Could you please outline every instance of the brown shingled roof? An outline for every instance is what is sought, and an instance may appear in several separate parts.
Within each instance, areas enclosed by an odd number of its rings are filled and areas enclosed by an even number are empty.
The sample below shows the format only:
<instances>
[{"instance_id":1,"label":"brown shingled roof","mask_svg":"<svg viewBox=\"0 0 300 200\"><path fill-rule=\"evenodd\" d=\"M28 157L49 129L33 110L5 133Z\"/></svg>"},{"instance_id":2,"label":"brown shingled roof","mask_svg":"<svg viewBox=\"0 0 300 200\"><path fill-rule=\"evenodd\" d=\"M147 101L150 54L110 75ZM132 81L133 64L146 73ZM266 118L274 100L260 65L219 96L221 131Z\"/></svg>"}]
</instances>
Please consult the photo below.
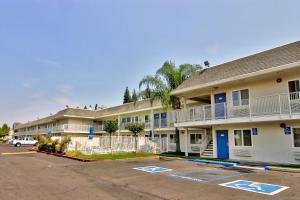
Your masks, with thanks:
<instances>
[{"instance_id":1,"label":"brown shingled roof","mask_svg":"<svg viewBox=\"0 0 300 200\"><path fill-rule=\"evenodd\" d=\"M262 52L229 62L205 69L201 71L198 71L193 74L185 81L174 91L175 93L179 90L186 89L198 85L206 84L212 82L247 74L255 72L292 63L300 61L300 41L292 43Z\"/></svg>"}]
</instances>

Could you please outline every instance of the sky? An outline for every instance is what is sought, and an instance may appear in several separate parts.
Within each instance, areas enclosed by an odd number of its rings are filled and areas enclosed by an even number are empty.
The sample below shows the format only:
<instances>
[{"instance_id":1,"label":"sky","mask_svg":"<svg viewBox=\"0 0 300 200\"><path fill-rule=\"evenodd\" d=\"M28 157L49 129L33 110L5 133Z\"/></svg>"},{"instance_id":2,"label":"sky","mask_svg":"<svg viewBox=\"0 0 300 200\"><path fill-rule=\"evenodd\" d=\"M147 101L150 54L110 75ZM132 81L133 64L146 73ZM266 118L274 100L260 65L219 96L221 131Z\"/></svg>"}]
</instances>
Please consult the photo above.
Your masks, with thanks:
<instances>
[{"instance_id":1,"label":"sky","mask_svg":"<svg viewBox=\"0 0 300 200\"><path fill-rule=\"evenodd\" d=\"M174 60L178 65L183 63L202 64L207 59L212 66L288 43L298 41L300 37L299 13L300 1L294 0L152 0L0 0L0 123L26 122L54 114L68 105L72 107L82 107L96 104L110 106L122 104L123 95L126 85L131 89L138 88L139 81L146 75L153 74L167 60Z\"/></svg>"}]
</instances>

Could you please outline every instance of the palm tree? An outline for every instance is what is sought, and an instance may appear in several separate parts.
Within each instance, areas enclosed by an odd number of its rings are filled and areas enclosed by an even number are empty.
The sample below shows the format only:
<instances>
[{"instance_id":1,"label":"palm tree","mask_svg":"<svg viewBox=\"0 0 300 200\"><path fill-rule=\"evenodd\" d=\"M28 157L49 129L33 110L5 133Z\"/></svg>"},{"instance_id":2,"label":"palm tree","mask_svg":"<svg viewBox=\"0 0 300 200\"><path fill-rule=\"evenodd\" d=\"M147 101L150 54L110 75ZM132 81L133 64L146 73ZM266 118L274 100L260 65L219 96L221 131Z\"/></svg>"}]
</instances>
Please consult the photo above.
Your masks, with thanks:
<instances>
[{"instance_id":1,"label":"palm tree","mask_svg":"<svg viewBox=\"0 0 300 200\"><path fill-rule=\"evenodd\" d=\"M162 67L157 70L154 76L150 75L146 76L140 81L139 86L140 88L144 86L146 89L152 93L148 96L152 104L154 100L160 100L164 108L164 109L168 109L170 105L174 109L180 109L181 107L180 98L176 96L171 95L171 91L175 89L184 81L194 72L203 68L199 65L186 64L182 64L176 67L175 62L170 61L166 61L162 66ZM179 130L176 127L176 152L180 152Z\"/></svg>"}]
</instances>

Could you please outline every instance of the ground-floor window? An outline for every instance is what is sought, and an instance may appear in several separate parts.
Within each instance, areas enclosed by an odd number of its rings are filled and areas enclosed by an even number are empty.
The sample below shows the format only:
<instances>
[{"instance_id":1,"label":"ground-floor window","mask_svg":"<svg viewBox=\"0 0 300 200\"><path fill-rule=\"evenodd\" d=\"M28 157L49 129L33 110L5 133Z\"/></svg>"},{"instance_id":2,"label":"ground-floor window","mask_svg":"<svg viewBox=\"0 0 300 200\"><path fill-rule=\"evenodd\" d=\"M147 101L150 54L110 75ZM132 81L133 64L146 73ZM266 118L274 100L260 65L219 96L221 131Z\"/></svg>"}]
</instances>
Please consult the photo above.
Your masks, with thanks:
<instances>
[{"instance_id":1,"label":"ground-floor window","mask_svg":"<svg viewBox=\"0 0 300 200\"><path fill-rule=\"evenodd\" d=\"M170 134L169 137L169 143L176 143L175 136L175 134Z\"/></svg>"},{"instance_id":2,"label":"ground-floor window","mask_svg":"<svg viewBox=\"0 0 300 200\"><path fill-rule=\"evenodd\" d=\"M294 147L300 147L300 128L293 128L293 132L294 142Z\"/></svg>"},{"instance_id":3,"label":"ground-floor window","mask_svg":"<svg viewBox=\"0 0 300 200\"><path fill-rule=\"evenodd\" d=\"M242 130L234 130L234 136L235 146L252 146L252 137L251 130L249 129L246 129Z\"/></svg>"},{"instance_id":4,"label":"ground-floor window","mask_svg":"<svg viewBox=\"0 0 300 200\"><path fill-rule=\"evenodd\" d=\"M198 134L197 133L193 134L190 134L190 144L201 144L202 134Z\"/></svg>"}]
</instances>

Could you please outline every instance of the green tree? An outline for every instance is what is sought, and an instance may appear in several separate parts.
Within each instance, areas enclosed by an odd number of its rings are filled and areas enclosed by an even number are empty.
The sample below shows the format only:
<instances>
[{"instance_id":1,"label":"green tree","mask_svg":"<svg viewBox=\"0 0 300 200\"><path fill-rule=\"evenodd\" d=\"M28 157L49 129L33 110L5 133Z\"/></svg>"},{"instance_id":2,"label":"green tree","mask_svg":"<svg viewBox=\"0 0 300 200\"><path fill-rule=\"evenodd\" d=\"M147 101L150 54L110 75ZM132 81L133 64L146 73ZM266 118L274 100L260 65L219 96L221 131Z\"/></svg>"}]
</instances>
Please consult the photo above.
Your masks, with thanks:
<instances>
[{"instance_id":1,"label":"green tree","mask_svg":"<svg viewBox=\"0 0 300 200\"><path fill-rule=\"evenodd\" d=\"M10 129L10 127L5 123L4 123L1 128L0 131L0 138L4 137L8 135L9 135Z\"/></svg>"},{"instance_id":2,"label":"green tree","mask_svg":"<svg viewBox=\"0 0 300 200\"><path fill-rule=\"evenodd\" d=\"M151 88L151 93L150 98L151 104L155 100L160 100L165 110L170 106L174 109L180 109L181 105L180 98L176 96L171 95L171 91L175 89L193 73L198 70L202 68L200 65L182 64L177 67L174 62L170 61L166 61L162 66L162 67L157 70L154 76L150 75L146 76L140 81L139 85L140 89L142 87ZM179 130L176 128L175 133L176 131L176 152L180 152Z\"/></svg>"},{"instance_id":3,"label":"green tree","mask_svg":"<svg viewBox=\"0 0 300 200\"><path fill-rule=\"evenodd\" d=\"M95 110L99 109L98 108L98 104L95 105Z\"/></svg>"},{"instance_id":4,"label":"green tree","mask_svg":"<svg viewBox=\"0 0 300 200\"><path fill-rule=\"evenodd\" d=\"M130 103L131 101L131 97L130 92L127 86L124 93L123 102L123 104Z\"/></svg>"},{"instance_id":5,"label":"green tree","mask_svg":"<svg viewBox=\"0 0 300 200\"><path fill-rule=\"evenodd\" d=\"M134 103L138 101L138 96L135 89L134 88L132 95L132 102L134 102Z\"/></svg>"},{"instance_id":6,"label":"green tree","mask_svg":"<svg viewBox=\"0 0 300 200\"><path fill-rule=\"evenodd\" d=\"M84 106L84 109L87 110L87 106Z\"/></svg>"},{"instance_id":7,"label":"green tree","mask_svg":"<svg viewBox=\"0 0 300 200\"><path fill-rule=\"evenodd\" d=\"M140 91L139 95L138 93L139 98L144 99L142 100L150 99L152 94L152 90L151 90L149 85L147 86L146 86L144 90Z\"/></svg>"},{"instance_id":8,"label":"green tree","mask_svg":"<svg viewBox=\"0 0 300 200\"><path fill-rule=\"evenodd\" d=\"M140 123L132 122L133 123L128 123L125 128L131 132L132 132L135 138L135 152L137 152L137 136L143 131L145 127L144 123Z\"/></svg>"},{"instance_id":9,"label":"green tree","mask_svg":"<svg viewBox=\"0 0 300 200\"><path fill-rule=\"evenodd\" d=\"M112 134L116 132L119 129L118 122L117 120L108 120L110 121L106 121L104 124L103 130L108 133L109 133L110 137L110 144L111 154L112 152Z\"/></svg>"}]
</instances>

